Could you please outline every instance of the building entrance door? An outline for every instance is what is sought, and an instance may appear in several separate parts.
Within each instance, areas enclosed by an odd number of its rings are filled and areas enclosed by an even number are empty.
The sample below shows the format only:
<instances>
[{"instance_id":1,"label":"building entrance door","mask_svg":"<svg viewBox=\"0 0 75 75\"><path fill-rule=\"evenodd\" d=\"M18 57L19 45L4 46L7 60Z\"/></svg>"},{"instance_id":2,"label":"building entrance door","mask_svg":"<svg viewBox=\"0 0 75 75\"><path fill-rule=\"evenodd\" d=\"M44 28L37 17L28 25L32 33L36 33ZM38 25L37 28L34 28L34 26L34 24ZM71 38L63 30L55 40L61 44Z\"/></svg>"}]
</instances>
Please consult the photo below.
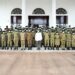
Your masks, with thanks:
<instances>
[{"instance_id":1,"label":"building entrance door","mask_svg":"<svg viewBox=\"0 0 75 75\"><path fill-rule=\"evenodd\" d=\"M28 19L28 24L30 28L32 26L37 27L35 26L39 27L44 26L49 27L49 16L29 16Z\"/></svg>"}]
</instances>

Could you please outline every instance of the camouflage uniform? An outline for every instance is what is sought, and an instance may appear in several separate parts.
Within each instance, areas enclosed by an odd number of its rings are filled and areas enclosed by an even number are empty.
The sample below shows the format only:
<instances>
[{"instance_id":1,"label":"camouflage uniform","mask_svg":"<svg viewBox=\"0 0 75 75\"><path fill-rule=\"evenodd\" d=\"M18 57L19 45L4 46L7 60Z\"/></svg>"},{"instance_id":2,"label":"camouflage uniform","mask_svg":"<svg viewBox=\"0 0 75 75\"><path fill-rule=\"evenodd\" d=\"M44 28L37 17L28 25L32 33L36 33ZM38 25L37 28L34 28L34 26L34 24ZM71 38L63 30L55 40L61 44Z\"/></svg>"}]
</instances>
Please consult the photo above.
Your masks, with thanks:
<instances>
[{"instance_id":1,"label":"camouflage uniform","mask_svg":"<svg viewBox=\"0 0 75 75\"><path fill-rule=\"evenodd\" d=\"M32 47L32 32L29 31L25 34L27 34L27 41L28 49L31 49Z\"/></svg>"},{"instance_id":2,"label":"camouflage uniform","mask_svg":"<svg viewBox=\"0 0 75 75\"><path fill-rule=\"evenodd\" d=\"M72 49L75 49L75 33L73 33L72 36Z\"/></svg>"},{"instance_id":3,"label":"camouflage uniform","mask_svg":"<svg viewBox=\"0 0 75 75\"><path fill-rule=\"evenodd\" d=\"M49 50L49 35L48 31L46 32L47 31L43 32L44 36L44 45L46 50L46 48L47 46Z\"/></svg>"},{"instance_id":4,"label":"camouflage uniform","mask_svg":"<svg viewBox=\"0 0 75 75\"><path fill-rule=\"evenodd\" d=\"M21 44L22 49L25 49L25 32L20 32L20 36Z\"/></svg>"},{"instance_id":5,"label":"camouflage uniform","mask_svg":"<svg viewBox=\"0 0 75 75\"><path fill-rule=\"evenodd\" d=\"M56 49L60 50L59 49L60 43L60 38L59 33L56 33L55 36L55 43Z\"/></svg>"},{"instance_id":6,"label":"camouflage uniform","mask_svg":"<svg viewBox=\"0 0 75 75\"><path fill-rule=\"evenodd\" d=\"M51 49L54 49L54 44L55 38L54 40L55 34L55 32L51 32L50 35L50 43Z\"/></svg>"},{"instance_id":7,"label":"camouflage uniform","mask_svg":"<svg viewBox=\"0 0 75 75\"><path fill-rule=\"evenodd\" d=\"M13 35L14 33L14 45L15 49L18 49L18 47L19 35L17 31L14 31Z\"/></svg>"},{"instance_id":8,"label":"camouflage uniform","mask_svg":"<svg viewBox=\"0 0 75 75\"><path fill-rule=\"evenodd\" d=\"M72 33L68 32L66 34L66 45L67 49L70 49L71 45L71 34Z\"/></svg>"},{"instance_id":9,"label":"camouflage uniform","mask_svg":"<svg viewBox=\"0 0 75 75\"><path fill-rule=\"evenodd\" d=\"M0 32L0 48L1 46L1 36L2 32Z\"/></svg>"},{"instance_id":10,"label":"camouflage uniform","mask_svg":"<svg viewBox=\"0 0 75 75\"><path fill-rule=\"evenodd\" d=\"M66 37L65 32L62 32L60 35L61 44L61 48L64 49L65 49L65 45Z\"/></svg>"},{"instance_id":11,"label":"camouflage uniform","mask_svg":"<svg viewBox=\"0 0 75 75\"><path fill-rule=\"evenodd\" d=\"M2 49L6 48L6 42L5 33L4 31L1 35L1 41Z\"/></svg>"},{"instance_id":12,"label":"camouflage uniform","mask_svg":"<svg viewBox=\"0 0 75 75\"><path fill-rule=\"evenodd\" d=\"M13 33L9 32L7 34L7 48L8 50L10 46L12 50L12 34Z\"/></svg>"}]
</instances>

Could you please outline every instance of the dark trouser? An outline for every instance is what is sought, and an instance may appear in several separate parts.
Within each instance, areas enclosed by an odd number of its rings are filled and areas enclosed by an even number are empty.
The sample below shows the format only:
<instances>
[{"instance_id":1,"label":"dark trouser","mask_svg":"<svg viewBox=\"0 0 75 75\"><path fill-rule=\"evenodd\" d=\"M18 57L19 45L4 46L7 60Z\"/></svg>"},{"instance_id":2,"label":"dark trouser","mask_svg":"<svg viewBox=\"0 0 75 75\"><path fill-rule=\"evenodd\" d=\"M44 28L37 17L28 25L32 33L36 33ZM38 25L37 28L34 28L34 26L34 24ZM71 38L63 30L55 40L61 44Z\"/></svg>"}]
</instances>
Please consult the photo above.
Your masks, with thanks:
<instances>
[{"instance_id":1,"label":"dark trouser","mask_svg":"<svg viewBox=\"0 0 75 75\"><path fill-rule=\"evenodd\" d=\"M56 50L59 50L59 45L57 45L56 48Z\"/></svg>"},{"instance_id":2,"label":"dark trouser","mask_svg":"<svg viewBox=\"0 0 75 75\"><path fill-rule=\"evenodd\" d=\"M75 47L72 47L72 50L75 50Z\"/></svg>"},{"instance_id":3,"label":"dark trouser","mask_svg":"<svg viewBox=\"0 0 75 75\"><path fill-rule=\"evenodd\" d=\"M36 41L36 45L38 50L40 50L41 45L41 41Z\"/></svg>"}]
</instances>

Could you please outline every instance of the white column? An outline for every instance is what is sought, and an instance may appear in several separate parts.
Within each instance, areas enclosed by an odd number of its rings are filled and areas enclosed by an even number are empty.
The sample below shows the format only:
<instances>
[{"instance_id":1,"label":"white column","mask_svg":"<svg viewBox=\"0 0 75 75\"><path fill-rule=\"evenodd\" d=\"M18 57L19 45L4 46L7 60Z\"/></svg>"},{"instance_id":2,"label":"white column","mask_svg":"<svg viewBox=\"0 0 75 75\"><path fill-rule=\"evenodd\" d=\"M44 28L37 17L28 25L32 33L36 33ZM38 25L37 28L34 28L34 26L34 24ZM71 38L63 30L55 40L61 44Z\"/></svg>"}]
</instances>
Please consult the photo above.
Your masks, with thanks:
<instances>
[{"instance_id":1,"label":"white column","mask_svg":"<svg viewBox=\"0 0 75 75\"><path fill-rule=\"evenodd\" d=\"M22 27L25 27L27 25L26 14L26 0L22 0Z\"/></svg>"},{"instance_id":2,"label":"white column","mask_svg":"<svg viewBox=\"0 0 75 75\"><path fill-rule=\"evenodd\" d=\"M50 25L51 23L50 27L53 27L51 26L56 27L56 0L52 0L52 10L50 22L51 22Z\"/></svg>"}]
</instances>

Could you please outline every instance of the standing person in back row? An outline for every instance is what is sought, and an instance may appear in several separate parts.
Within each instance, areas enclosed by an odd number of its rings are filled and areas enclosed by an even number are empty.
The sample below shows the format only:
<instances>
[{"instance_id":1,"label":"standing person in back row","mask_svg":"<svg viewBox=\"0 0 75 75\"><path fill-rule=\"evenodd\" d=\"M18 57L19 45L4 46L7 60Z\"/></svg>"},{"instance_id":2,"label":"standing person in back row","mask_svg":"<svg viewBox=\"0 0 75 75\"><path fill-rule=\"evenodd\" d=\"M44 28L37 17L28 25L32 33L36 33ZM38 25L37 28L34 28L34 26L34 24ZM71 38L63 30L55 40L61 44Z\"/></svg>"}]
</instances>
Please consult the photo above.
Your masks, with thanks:
<instances>
[{"instance_id":1,"label":"standing person in back row","mask_svg":"<svg viewBox=\"0 0 75 75\"><path fill-rule=\"evenodd\" d=\"M25 50L25 32L23 31L21 31L20 34L21 46L21 50Z\"/></svg>"},{"instance_id":2,"label":"standing person in back row","mask_svg":"<svg viewBox=\"0 0 75 75\"><path fill-rule=\"evenodd\" d=\"M70 32L68 31L66 34L66 47L69 51L71 47L71 41L72 37L71 39L72 36Z\"/></svg>"},{"instance_id":3,"label":"standing person in back row","mask_svg":"<svg viewBox=\"0 0 75 75\"><path fill-rule=\"evenodd\" d=\"M46 30L43 32L44 38L44 43L45 51L48 46L48 50L49 48L49 34L48 30Z\"/></svg>"},{"instance_id":4,"label":"standing person in back row","mask_svg":"<svg viewBox=\"0 0 75 75\"><path fill-rule=\"evenodd\" d=\"M2 49L6 49L6 41L5 34L5 30L1 35L1 41Z\"/></svg>"},{"instance_id":5,"label":"standing person in back row","mask_svg":"<svg viewBox=\"0 0 75 75\"><path fill-rule=\"evenodd\" d=\"M58 32L56 32L55 35L55 46L57 50L59 50L60 44L60 37Z\"/></svg>"},{"instance_id":6,"label":"standing person in back row","mask_svg":"<svg viewBox=\"0 0 75 75\"><path fill-rule=\"evenodd\" d=\"M60 39L61 45L62 50L65 50L66 38L66 36L65 31L62 31L60 35Z\"/></svg>"},{"instance_id":7,"label":"standing person in back row","mask_svg":"<svg viewBox=\"0 0 75 75\"><path fill-rule=\"evenodd\" d=\"M72 50L75 50L75 32L72 32Z\"/></svg>"},{"instance_id":8,"label":"standing person in back row","mask_svg":"<svg viewBox=\"0 0 75 75\"><path fill-rule=\"evenodd\" d=\"M35 39L37 48L37 50L40 50L42 38L42 34L39 29L38 29L35 35Z\"/></svg>"},{"instance_id":9,"label":"standing person in back row","mask_svg":"<svg viewBox=\"0 0 75 75\"><path fill-rule=\"evenodd\" d=\"M16 29L13 34L14 34L14 49L16 50L17 49L18 51L18 44L19 38L18 31Z\"/></svg>"},{"instance_id":10,"label":"standing person in back row","mask_svg":"<svg viewBox=\"0 0 75 75\"><path fill-rule=\"evenodd\" d=\"M32 50L32 33L31 29L28 29L27 33L26 34L27 41L28 49L28 50Z\"/></svg>"},{"instance_id":11,"label":"standing person in back row","mask_svg":"<svg viewBox=\"0 0 75 75\"><path fill-rule=\"evenodd\" d=\"M11 48L12 50L12 32L10 31L8 32L7 33L7 49Z\"/></svg>"}]
</instances>

